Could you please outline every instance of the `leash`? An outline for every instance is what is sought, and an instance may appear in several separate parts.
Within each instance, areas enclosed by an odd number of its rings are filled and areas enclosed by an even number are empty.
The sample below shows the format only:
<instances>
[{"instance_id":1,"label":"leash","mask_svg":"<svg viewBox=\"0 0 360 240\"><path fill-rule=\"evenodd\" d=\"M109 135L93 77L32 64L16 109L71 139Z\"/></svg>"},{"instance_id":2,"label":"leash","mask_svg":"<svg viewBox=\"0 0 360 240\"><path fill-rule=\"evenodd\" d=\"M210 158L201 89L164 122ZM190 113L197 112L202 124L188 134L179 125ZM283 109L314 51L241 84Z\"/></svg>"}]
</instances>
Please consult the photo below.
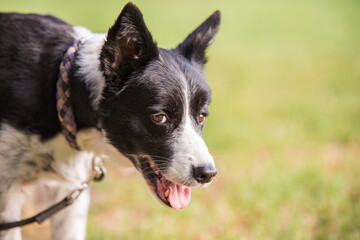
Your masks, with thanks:
<instances>
[{"instance_id":1,"label":"leash","mask_svg":"<svg viewBox=\"0 0 360 240\"><path fill-rule=\"evenodd\" d=\"M82 192L88 188L91 181L96 181L96 182L100 181L105 177L106 171L103 165L103 161L99 165L95 164L95 157L93 157L92 162L92 170L91 174L87 180L81 184L74 190L67 195L64 199L46 209L34 216L29 218L14 222L4 223L0 223L0 231L7 230L13 228L20 227L36 222L40 224L61 210L70 205L80 196Z\"/></svg>"}]
</instances>

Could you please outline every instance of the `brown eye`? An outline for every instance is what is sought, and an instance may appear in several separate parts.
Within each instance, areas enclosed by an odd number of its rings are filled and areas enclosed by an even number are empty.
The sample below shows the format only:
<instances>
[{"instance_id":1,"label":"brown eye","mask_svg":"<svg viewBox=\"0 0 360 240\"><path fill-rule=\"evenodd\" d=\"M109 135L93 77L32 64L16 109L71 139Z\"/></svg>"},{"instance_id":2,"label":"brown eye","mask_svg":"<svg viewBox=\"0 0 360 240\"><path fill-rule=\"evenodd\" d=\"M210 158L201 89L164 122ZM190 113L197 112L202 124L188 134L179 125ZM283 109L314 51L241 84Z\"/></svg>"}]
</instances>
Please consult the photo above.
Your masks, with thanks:
<instances>
[{"instance_id":1,"label":"brown eye","mask_svg":"<svg viewBox=\"0 0 360 240\"><path fill-rule=\"evenodd\" d=\"M166 115L162 114L156 114L158 115L153 115L152 118L154 122L159 123L165 123L167 122L167 118Z\"/></svg>"},{"instance_id":2,"label":"brown eye","mask_svg":"<svg viewBox=\"0 0 360 240\"><path fill-rule=\"evenodd\" d=\"M205 121L205 116L202 114L200 114L198 118L198 122L201 124L203 124Z\"/></svg>"}]
</instances>

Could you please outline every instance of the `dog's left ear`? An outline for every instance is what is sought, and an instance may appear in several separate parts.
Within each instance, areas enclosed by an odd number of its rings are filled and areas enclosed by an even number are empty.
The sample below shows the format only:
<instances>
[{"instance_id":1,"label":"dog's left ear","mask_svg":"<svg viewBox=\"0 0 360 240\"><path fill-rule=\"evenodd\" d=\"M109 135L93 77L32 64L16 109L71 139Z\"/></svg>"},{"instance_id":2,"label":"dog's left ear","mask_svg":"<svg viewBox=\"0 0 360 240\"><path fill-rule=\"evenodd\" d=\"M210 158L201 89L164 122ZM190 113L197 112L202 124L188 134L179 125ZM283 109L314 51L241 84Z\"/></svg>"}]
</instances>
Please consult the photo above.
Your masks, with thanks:
<instances>
[{"instance_id":1,"label":"dog's left ear","mask_svg":"<svg viewBox=\"0 0 360 240\"><path fill-rule=\"evenodd\" d=\"M141 11L136 6L130 2L123 9L114 25L109 29L105 44L102 49L100 57L103 71L107 79L124 79L134 71L139 69L143 69L148 62L159 57L158 49L156 44L153 40L152 36L145 24Z\"/></svg>"},{"instance_id":2,"label":"dog's left ear","mask_svg":"<svg viewBox=\"0 0 360 240\"><path fill-rule=\"evenodd\" d=\"M206 56L206 50L211 44L214 37L218 31L220 23L221 16L220 11L216 11L186 38L182 43L178 45L176 49L186 58L191 61L204 65L207 61Z\"/></svg>"}]
</instances>

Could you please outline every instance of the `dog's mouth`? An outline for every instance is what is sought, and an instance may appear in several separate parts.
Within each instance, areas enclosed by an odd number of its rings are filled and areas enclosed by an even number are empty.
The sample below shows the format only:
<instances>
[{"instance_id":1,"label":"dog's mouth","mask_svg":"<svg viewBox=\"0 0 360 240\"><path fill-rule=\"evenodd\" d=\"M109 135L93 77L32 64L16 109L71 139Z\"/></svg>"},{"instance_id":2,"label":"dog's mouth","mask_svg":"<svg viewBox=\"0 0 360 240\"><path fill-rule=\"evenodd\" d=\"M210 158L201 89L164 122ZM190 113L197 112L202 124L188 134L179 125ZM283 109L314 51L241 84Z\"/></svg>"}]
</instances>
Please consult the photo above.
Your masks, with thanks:
<instances>
[{"instance_id":1,"label":"dog's mouth","mask_svg":"<svg viewBox=\"0 0 360 240\"><path fill-rule=\"evenodd\" d=\"M149 157L145 157L147 158L142 159L141 164L142 171L147 183L161 201L166 205L174 209L180 209L185 208L189 204L191 197L191 188L180 184L175 183L166 178L160 171L156 166L152 159Z\"/></svg>"}]
</instances>

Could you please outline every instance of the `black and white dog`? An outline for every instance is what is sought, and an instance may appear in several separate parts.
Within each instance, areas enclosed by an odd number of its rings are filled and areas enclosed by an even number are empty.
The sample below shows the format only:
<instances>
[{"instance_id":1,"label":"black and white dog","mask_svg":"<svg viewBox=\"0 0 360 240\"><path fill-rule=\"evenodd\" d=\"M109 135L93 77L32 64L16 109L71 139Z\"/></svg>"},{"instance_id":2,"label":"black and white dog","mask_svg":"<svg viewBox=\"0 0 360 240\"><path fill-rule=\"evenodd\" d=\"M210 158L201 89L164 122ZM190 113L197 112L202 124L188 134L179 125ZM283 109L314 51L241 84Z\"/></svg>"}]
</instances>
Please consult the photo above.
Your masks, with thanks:
<instances>
[{"instance_id":1,"label":"black and white dog","mask_svg":"<svg viewBox=\"0 0 360 240\"><path fill-rule=\"evenodd\" d=\"M12 13L0 13L0 223L16 221L21 218L21 208L28 190L44 183L50 187L48 192L55 201L61 199L88 177L93 157L107 155L112 159L126 156L141 173L155 195L167 206L177 209L186 207L190 201L191 187L203 186L209 183L217 173L214 162L202 138L201 132L207 115L211 94L203 73L203 67L206 62L205 52L218 30L220 22L220 11L213 14L174 49L169 50L158 48L145 24L140 10L130 2L125 6L115 23L106 34L94 34L82 27L72 26L52 16L27 15ZM81 44L75 53L69 77L70 100L77 129L76 139L79 149L71 148L62 131L57 108L57 84L59 77L59 66L65 53L71 44L80 40ZM74 204L52 217L52 239L85 239L87 213L89 202L89 191L85 191ZM20 228L0 232L0 239L21 239Z\"/></svg>"}]
</instances>

